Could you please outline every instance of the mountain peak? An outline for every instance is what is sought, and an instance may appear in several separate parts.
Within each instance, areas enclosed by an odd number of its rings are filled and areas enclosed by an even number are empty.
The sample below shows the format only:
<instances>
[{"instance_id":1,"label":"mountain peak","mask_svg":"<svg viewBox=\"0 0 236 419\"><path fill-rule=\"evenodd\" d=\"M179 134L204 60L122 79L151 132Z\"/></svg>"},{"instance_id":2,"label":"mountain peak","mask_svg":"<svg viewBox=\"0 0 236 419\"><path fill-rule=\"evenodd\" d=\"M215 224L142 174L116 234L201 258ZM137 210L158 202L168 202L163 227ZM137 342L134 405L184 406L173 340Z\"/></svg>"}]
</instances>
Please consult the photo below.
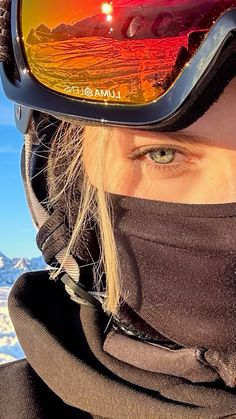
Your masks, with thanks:
<instances>
[{"instance_id":1,"label":"mountain peak","mask_svg":"<svg viewBox=\"0 0 236 419\"><path fill-rule=\"evenodd\" d=\"M37 27L36 31L41 32L48 33L46 34L51 33L51 31L45 24L41 24Z\"/></svg>"},{"instance_id":2,"label":"mountain peak","mask_svg":"<svg viewBox=\"0 0 236 419\"><path fill-rule=\"evenodd\" d=\"M14 266L15 269L20 269L24 270L30 265L30 261L27 258L23 257L21 258L19 258Z\"/></svg>"},{"instance_id":3,"label":"mountain peak","mask_svg":"<svg viewBox=\"0 0 236 419\"><path fill-rule=\"evenodd\" d=\"M6 257L3 253L0 252L0 286L8 286L12 284L22 273L32 271L44 270L49 266L45 262L42 256L36 257L29 259L27 257L11 258Z\"/></svg>"},{"instance_id":4,"label":"mountain peak","mask_svg":"<svg viewBox=\"0 0 236 419\"><path fill-rule=\"evenodd\" d=\"M8 259L1 251L0 253L0 258Z\"/></svg>"}]
</instances>

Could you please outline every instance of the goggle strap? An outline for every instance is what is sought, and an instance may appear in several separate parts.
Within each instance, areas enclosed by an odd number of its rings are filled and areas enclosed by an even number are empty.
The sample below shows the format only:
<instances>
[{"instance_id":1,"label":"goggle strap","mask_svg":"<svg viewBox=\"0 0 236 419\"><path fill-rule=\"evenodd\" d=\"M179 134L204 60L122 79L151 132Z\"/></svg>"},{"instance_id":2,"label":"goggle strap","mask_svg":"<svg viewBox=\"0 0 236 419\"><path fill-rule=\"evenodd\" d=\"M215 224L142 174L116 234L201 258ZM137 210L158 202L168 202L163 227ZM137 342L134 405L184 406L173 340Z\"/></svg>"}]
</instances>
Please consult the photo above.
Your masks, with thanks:
<instances>
[{"instance_id":1,"label":"goggle strap","mask_svg":"<svg viewBox=\"0 0 236 419\"><path fill-rule=\"evenodd\" d=\"M9 62L11 61L10 50L10 0L0 0L0 62Z\"/></svg>"}]
</instances>

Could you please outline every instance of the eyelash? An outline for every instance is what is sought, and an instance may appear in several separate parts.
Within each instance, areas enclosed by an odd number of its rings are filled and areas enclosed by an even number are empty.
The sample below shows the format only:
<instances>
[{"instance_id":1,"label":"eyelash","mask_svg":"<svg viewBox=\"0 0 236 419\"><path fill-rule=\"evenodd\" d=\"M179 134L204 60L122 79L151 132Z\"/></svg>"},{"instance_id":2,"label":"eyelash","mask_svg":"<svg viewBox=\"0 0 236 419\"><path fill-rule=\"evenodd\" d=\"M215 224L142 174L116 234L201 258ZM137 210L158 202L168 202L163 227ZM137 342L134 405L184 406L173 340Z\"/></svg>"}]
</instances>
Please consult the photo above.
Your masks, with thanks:
<instances>
[{"instance_id":1,"label":"eyelash","mask_svg":"<svg viewBox=\"0 0 236 419\"><path fill-rule=\"evenodd\" d=\"M151 169L152 170L157 170L163 173L174 174L185 171L189 167L190 161L181 163L177 163L171 164L173 162L161 164L162 163L152 163L150 158L149 162L145 161L144 160L144 165ZM171 150L184 156L186 156L186 151L181 149L174 146L170 146L166 145L168 146L162 146L156 147L158 146L149 147L140 150L140 149L136 150L130 155L130 159L134 161L137 160L142 160L143 157L154 151L154 152L160 150Z\"/></svg>"}]
</instances>

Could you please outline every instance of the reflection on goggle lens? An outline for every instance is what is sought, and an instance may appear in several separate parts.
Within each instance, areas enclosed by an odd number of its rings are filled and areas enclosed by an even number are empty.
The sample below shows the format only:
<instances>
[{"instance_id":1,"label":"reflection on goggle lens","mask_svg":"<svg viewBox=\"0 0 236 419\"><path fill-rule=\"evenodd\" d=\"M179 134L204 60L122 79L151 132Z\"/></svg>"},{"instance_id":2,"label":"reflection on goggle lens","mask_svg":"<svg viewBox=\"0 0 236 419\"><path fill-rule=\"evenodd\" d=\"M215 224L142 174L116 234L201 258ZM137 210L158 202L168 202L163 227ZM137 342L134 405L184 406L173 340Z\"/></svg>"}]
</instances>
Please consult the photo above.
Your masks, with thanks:
<instances>
[{"instance_id":1,"label":"reflection on goggle lens","mask_svg":"<svg viewBox=\"0 0 236 419\"><path fill-rule=\"evenodd\" d=\"M154 101L166 92L190 60L216 19L229 8L236 6L236 0L115 0L111 1L87 0L59 0L55 2L46 0L21 0L21 32L25 55L31 73L41 84L59 93L85 100L117 104L130 104L139 105Z\"/></svg>"}]
</instances>

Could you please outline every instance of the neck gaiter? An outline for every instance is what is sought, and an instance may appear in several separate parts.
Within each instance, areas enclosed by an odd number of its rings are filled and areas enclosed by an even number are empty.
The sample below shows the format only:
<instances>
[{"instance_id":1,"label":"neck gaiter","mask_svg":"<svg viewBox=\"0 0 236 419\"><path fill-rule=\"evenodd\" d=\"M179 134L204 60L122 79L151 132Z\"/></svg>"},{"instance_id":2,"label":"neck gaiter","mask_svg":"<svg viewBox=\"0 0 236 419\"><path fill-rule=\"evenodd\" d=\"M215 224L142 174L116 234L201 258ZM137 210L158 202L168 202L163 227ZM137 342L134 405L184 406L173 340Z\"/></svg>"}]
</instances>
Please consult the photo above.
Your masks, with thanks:
<instances>
[{"instance_id":1,"label":"neck gaiter","mask_svg":"<svg viewBox=\"0 0 236 419\"><path fill-rule=\"evenodd\" d=\"M112 194L110 194L114 218L114 232L120 266L123 304L120 308L120 317L124 316L123 310L130 309L153 330L172 341L187 348L198 347L207 349L213 358L209 361L217 363L221 354L229 353L229 357L236 352L236 203L214 204L182 204L148 200Z\"/></svg>"}]
</instances>

